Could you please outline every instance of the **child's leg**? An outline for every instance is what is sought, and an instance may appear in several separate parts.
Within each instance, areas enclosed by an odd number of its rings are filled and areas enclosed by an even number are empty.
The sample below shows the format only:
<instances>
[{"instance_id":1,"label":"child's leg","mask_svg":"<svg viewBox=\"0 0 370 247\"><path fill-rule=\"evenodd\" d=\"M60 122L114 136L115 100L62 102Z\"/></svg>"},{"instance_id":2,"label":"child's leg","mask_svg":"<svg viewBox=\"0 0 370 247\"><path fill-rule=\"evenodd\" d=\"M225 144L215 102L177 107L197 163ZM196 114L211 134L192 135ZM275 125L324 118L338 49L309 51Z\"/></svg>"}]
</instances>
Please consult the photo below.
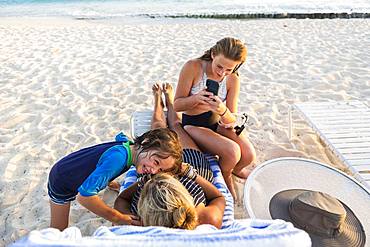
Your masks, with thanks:
<instances>
[{"instance_id":1,"label":"child's leg","mask_svg":"<svg viewBox=\"0 0 370 247\"><path fill-rule=\"evenodd\" d=\"M68 227L69 222L70 202L67 203L62 205L56 204L51 201L50 202L51 216L51 220L50 227L58 229L61 231Z\"/></svg>"},{"instance_id":2,"label":"child's leg","mask_svg":"<svg viewBox=\"0 0 370 247\"><path fill-rule=\"evenodd\" d=\"M181 124L181 120L178 113L174 110L173 106L174 98L174 94L172 85L168 83L164 83L166 84L163 84L163 91L165 98L166 107L168 112L167 113L167 117L169 128L177 133L183 148L187 148L192 149L199 150L199 148L193 140L189 135L183 128Z\"/></svg>"},{"instance_id":3,"label":"child's leg","mask_svg":"<svg viewBox=\"0 0 370 247\"><path fill-rule=\"evenodd\" d=\"M160 85L157 83L156 83L152 86L152 90L154 98L154 107L152 119L151 124L151 129L164 128L166 128L167 127L166 120L163 109L164 106L162 100L161 96L162 92Z\"/></svg>"}]
</instances>

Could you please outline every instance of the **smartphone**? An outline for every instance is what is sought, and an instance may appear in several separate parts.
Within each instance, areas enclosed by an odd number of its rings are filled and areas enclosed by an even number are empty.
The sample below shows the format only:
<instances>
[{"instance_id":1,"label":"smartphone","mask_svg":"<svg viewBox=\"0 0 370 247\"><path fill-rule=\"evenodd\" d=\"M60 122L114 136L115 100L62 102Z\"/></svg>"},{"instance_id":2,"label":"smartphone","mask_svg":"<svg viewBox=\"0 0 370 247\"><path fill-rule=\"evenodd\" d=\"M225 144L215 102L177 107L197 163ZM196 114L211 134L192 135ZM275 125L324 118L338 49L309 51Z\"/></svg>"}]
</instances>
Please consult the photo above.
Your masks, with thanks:
<instances>
[{"instance_id":1,"label":"smartphone","mask_svg":"<svg viewBox=\"0 0 370 247\"><path fill-rule=\"evenodd\" d=\"M207 89L205 89L209 92L211 92L215 95L218 95L219 85L219 83L217 81L209 79L207 79L206 84Z\"/></svg>"}]
</instances>

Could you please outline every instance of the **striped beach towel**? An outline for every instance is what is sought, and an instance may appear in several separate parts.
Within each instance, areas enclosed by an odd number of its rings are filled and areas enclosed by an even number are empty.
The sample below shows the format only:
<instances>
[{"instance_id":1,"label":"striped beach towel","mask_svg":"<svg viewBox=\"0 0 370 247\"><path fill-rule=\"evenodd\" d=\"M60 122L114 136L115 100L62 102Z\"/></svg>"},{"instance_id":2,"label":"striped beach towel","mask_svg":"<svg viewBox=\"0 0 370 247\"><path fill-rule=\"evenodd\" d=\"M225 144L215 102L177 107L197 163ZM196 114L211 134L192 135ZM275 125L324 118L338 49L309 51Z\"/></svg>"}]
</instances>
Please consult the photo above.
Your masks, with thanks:
<instances>
[{"instance_id":1,"label":"striped beach towel","mask_svg":"<svg viewBox=\"0 0 370 247\"><path fill-rule=\"evenodd\" d=\"M247 219L243 220L235 220L230 224L228 228L219 230L215 227L211 225L200 225L194 230L188 230L160 227L142 227L126 225L124 226L108 227L104 226L98 228L92 236L87 236L83 237L80 230L76 227L70 227L61 232L57 229L51 228L33 231L12 245L13 247L24 246L93 246L101 247L108 246L143 247L203 247L207 246L218 247L245 246L252 247L307 247L311 246L311 241L309 235L302 230L296 228L290 223L280 220L266 220Z\"/></svg>"}]
</instances>

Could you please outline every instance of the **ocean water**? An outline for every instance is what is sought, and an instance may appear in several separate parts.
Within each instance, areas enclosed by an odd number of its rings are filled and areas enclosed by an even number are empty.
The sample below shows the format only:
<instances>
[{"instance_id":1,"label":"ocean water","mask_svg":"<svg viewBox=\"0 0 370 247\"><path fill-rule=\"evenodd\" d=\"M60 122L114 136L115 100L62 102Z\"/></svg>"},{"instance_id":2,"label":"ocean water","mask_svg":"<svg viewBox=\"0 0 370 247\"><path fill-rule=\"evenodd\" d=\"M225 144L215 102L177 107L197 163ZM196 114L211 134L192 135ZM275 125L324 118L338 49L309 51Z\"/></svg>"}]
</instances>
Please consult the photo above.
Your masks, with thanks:
<instances>
[{"instance_id":1,"label":"ocean water","mask_svg":"<svg viewBox=\"0 0 370 247\"><path fill-rule=\"evenodd\" d=\"M103 0L101 1L93 0L0 0L0 16L15 17L21 16L36 17L70 17L79 19L101 19L123 17L136 17L141 16L154 18L159 17L232 17L241 18L255 14L260 14L265 15L272 14L299 13L297 14L328 13L370 13L370 0L309 0L305 1L289 0L119 0Z\"/></svg>"}]
</instances>

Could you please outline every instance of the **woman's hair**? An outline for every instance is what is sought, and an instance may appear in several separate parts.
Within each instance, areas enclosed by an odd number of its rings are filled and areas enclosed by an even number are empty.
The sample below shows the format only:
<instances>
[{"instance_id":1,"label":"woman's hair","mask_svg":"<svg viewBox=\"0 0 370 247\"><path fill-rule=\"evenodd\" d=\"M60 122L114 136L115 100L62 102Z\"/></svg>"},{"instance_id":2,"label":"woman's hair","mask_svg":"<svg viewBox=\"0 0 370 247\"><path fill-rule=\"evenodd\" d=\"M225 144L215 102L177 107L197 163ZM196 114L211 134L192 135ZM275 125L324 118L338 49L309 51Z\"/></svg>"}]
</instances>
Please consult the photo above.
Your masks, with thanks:
<instances>
[{"instance_id":1,"label":"woman's hair","mask_svg":"<svg viewBox=\"0 0 370 247\"><path fill-rule=\"evenodd\" d=\"M247 55L247 49L245 45L239 40L234 38L228 37L227 37L220 40L212 47L203 54L199 59L207 61L212 61L212 53L214 57L215 56L222 54L225 58L235 61L239 62L239 65L238 65L234 68L233 73L237 72L238 68L245 62Z\"/></svg>"},{"instance_id":2,"label":"woman's hair","mask_svg":"<svg viewBox=\"0 0 370 247\"><path fill-rule=\"evenodd\" d=\"M138 154L145 153L155 149L158 152L154 154L162 159L165 159L172 156L175 160L175 164L174 169L170 172L177 173L181 169L182 159L182 147L179 138L175 132L167 128L160 128L154 129L149 131L134 139L134 144L138 149Z\"/></svg>"},{"instance_id":3,"label":"woman's hair","mask_svg":"<svg viewBox=\"0 0 370 247\"><path fill-rule=\"evenodd\" d=\"M138 204L138 213L142 221L144 226L162 226L174 228L178 228L191 230L195 228L198 224L197 214L195 210L194 202L192 197L184 186L176 179L168 174L160 173L155 175L145 184L140 196Z\"/></svg>"}]
</instances>

